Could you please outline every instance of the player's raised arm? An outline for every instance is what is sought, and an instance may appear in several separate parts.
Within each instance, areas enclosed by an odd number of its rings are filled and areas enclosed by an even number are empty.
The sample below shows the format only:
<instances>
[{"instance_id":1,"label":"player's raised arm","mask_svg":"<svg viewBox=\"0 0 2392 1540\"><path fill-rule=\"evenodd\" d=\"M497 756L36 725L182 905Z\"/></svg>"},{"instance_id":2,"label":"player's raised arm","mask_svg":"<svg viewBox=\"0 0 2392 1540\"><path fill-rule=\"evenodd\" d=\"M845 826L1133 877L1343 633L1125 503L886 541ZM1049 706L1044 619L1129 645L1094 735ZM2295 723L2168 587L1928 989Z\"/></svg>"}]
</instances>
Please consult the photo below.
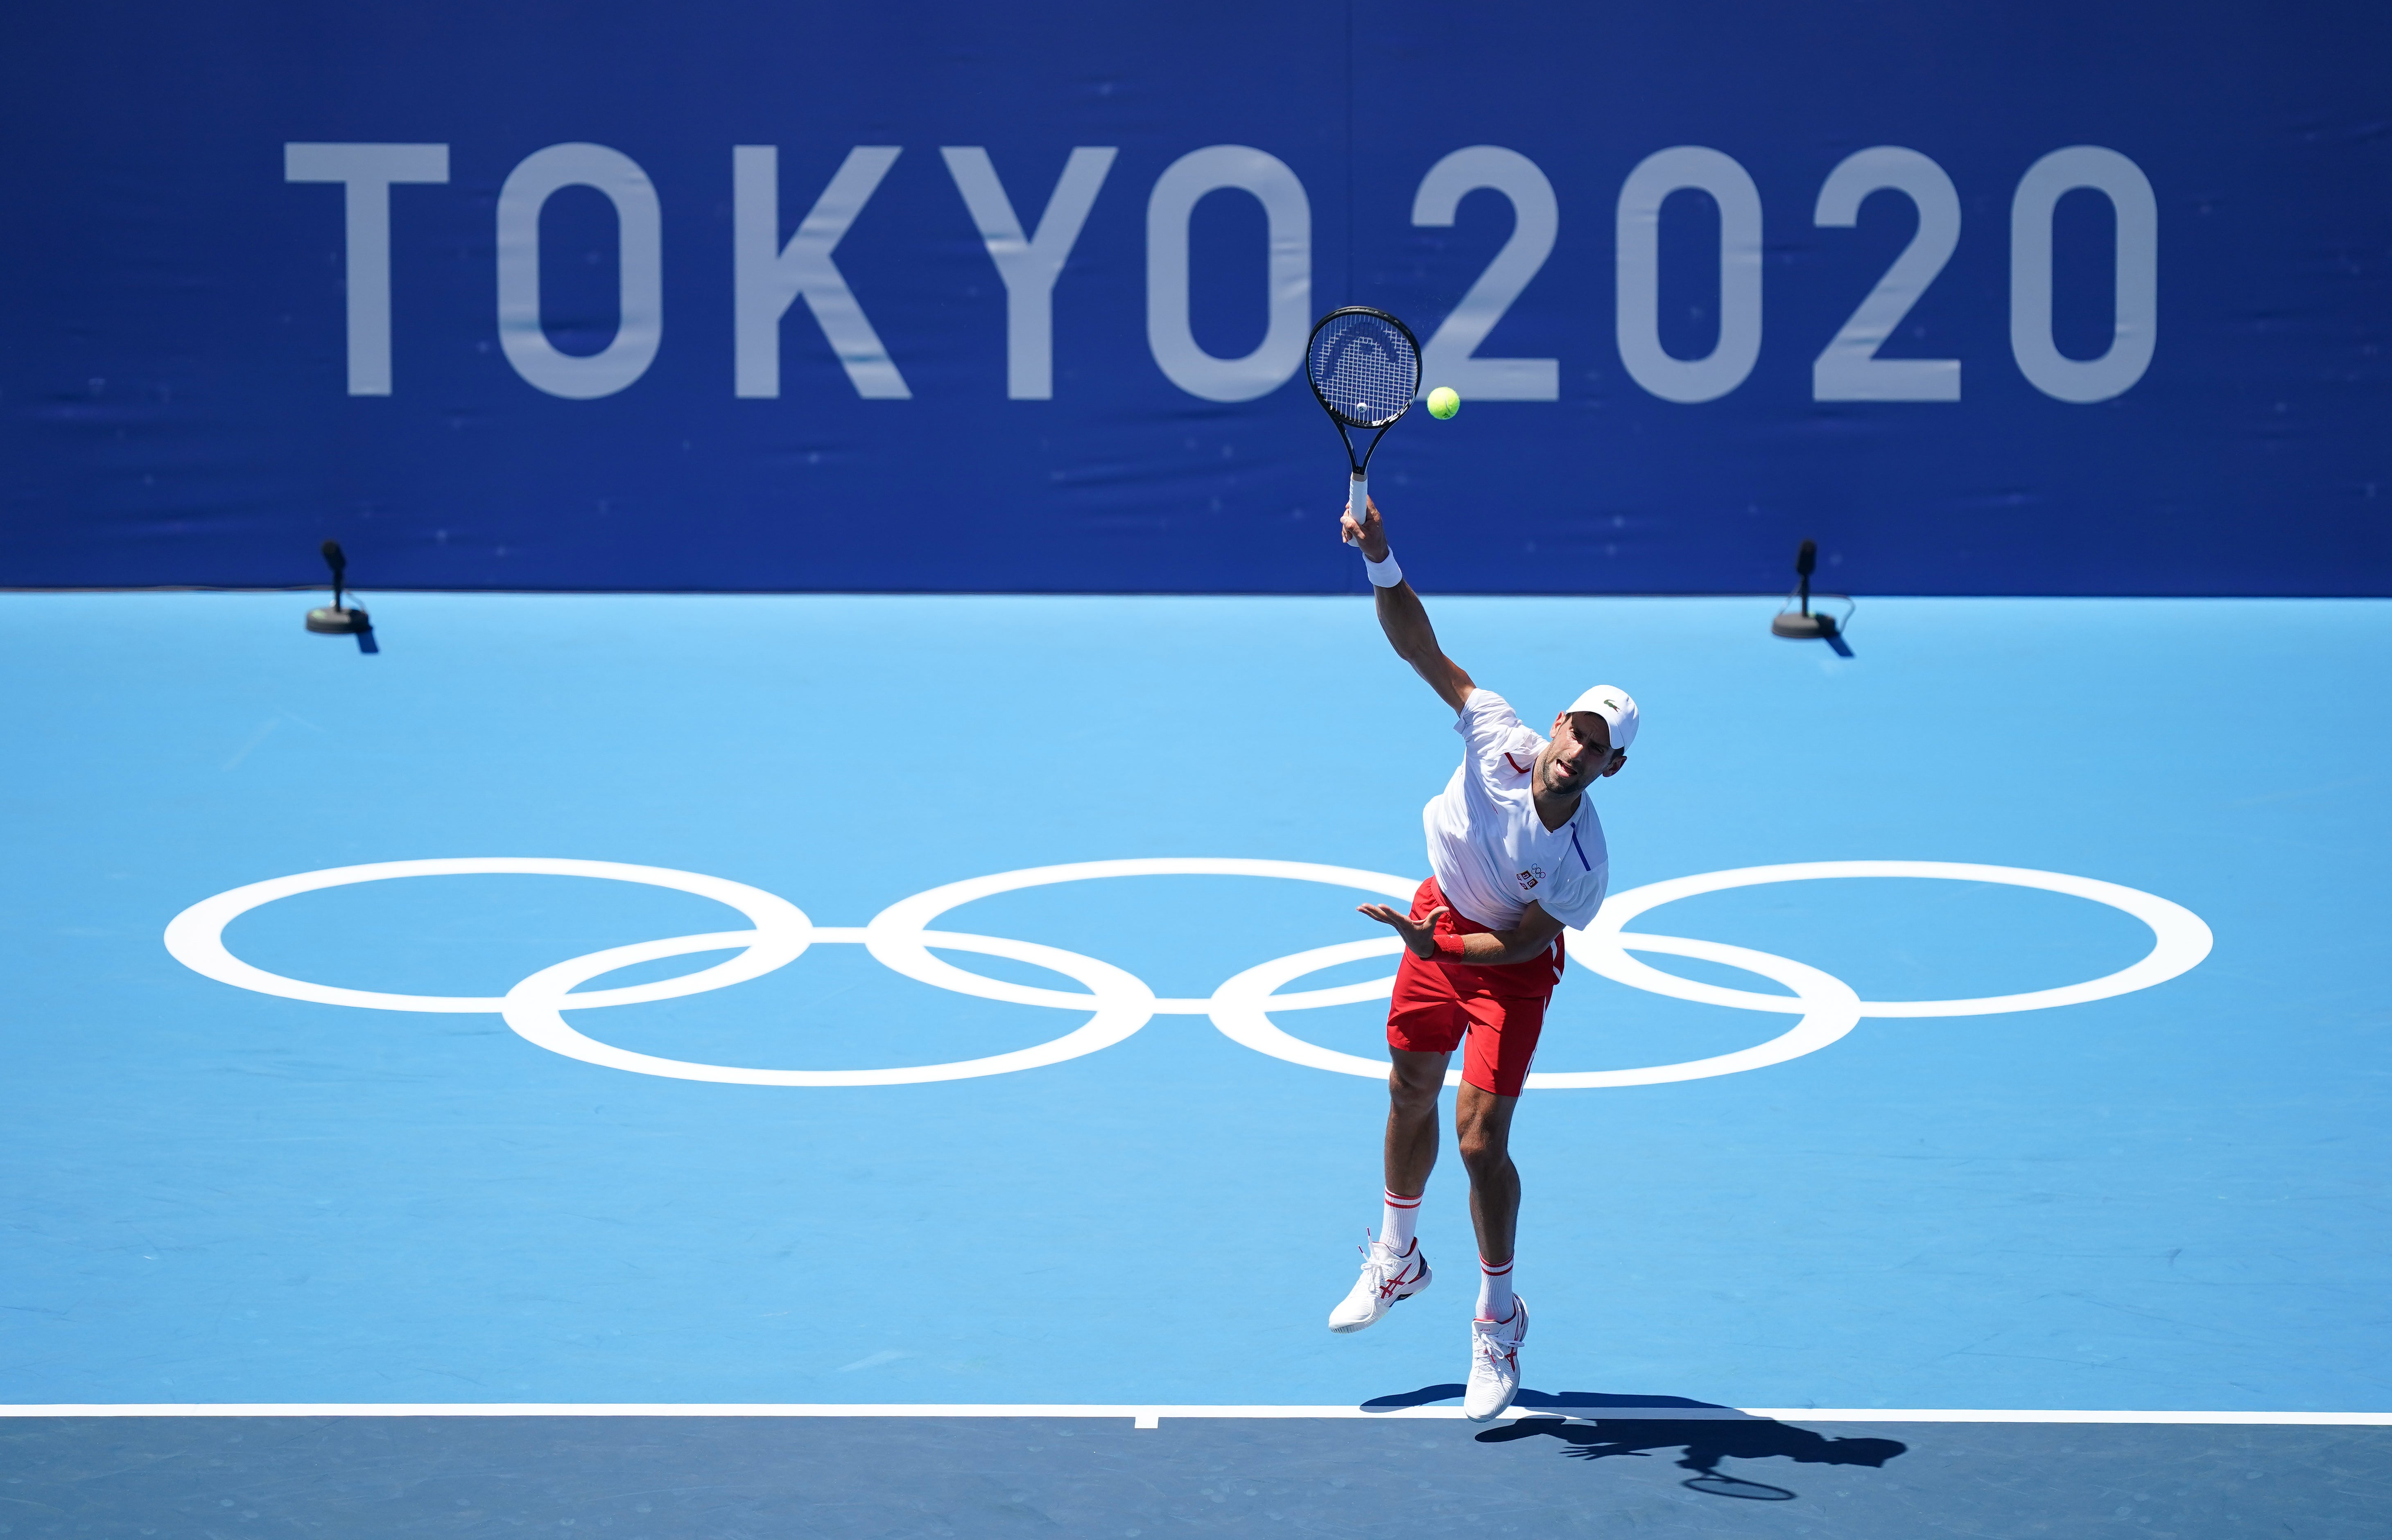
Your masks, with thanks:
<instances>
[{"instance_id":1,"label":"player's raised arm","mask_svg":"<svg viewBox=\"0 0 2392 1540\"><path fill-rule=\"evenodd\" d=\"M1391 560L1381 517L1373 500L1367 505L1364 522L1358 527L1349 513L1340 524L1346 540L1358 546L1371 567L1378 620L1396 653L1411 666L1451 708L1460 713L1475 685L1468 673L1443 654L1421 600Z\"/></svg>"}]
</instances>

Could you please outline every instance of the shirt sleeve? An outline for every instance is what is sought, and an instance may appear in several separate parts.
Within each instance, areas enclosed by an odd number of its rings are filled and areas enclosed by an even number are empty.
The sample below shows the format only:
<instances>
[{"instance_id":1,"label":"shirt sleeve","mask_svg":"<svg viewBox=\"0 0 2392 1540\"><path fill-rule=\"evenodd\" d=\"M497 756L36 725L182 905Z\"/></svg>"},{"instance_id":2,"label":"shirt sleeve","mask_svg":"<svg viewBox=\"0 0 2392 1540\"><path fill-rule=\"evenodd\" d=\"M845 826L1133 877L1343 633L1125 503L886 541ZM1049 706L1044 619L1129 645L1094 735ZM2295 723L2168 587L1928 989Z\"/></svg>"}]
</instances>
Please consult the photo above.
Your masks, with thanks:
<instances>
[{"instance_id":1,"label":"shirt sleeve","mask_svg":"<svg viewBox=\"0 0 2392 1540\"><path fill-rule=\"evenodd\" d=\"M1457 717L1454 731L1463 737L1469 750L1475 757L1501 751L1523 725L1505 698L1485 688L1474 688Z\"/></svg>"},{"instance_id":2,"label":"shirt sleeve","mask_svg":"<svg viewBox=\"0 0 2392 1540\"><path fill-rule=\"evenodd\" d=\"M1600 908L1607 888L1607 865L1606 861L1590 874L1571 873L1576 881L1566 880L1552 884L1548 891L1538 898L1544 911L1573 929L1581 929L1594 918Z\"/></svg>"},{"instance_id":3,"label":"shirt sleeve","mask_svg":"<svg viewBox=\"0 0 2392 1540\"><path fill-rule=\"evenodd\" d=\"M1455 731L1465 739L1464 762L1490 793L1502 794L1519 790L1528 783L1528 777L1546 741L1524 725L1509 704L1501 696L1484 689L1474 689L1455 724Z\"/></svg>"}]
</instances>

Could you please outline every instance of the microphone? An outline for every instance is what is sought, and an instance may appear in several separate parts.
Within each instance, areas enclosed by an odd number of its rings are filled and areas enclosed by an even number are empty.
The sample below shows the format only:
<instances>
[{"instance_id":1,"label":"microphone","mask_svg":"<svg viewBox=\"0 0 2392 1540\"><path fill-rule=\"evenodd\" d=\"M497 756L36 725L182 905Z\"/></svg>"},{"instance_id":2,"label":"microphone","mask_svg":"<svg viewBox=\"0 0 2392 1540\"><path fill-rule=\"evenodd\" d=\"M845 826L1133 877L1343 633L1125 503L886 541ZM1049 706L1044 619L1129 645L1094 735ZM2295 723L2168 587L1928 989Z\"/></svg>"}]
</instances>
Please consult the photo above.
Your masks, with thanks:
<instances>
[{"instance_id":1,"label":"microphone","mask_svg":"<svg viewBox=\"0 0 2392 1540\"><path fill-rule=\"evenodd\" d=\"M1832 615L1811 613L1811 580L1816 567L1817 549L1815 540L1806 538L1800 543L1795 564L1798 579L1798 610L1780 612L1771 623L1774 636L1798 640L1826 640L1840 655L1851 655L1840 639L1838 626Z\"/></svg>"},{"instance_id":2,"label":"microphone","mask_svg":"<svg viewBox=\"0 0 2392 1540\"><path fill-rule=\"evenodd\" d=\"M338 540L327 539L320 544L320 553L331 569L332 577L332 602L331 606L309 609L306 621L306 630L319 634L359 635L361 649L377 650L369 647L371 627L367 612L361 608L343 605L346 557Z\"/></svg>"}]
</instances>

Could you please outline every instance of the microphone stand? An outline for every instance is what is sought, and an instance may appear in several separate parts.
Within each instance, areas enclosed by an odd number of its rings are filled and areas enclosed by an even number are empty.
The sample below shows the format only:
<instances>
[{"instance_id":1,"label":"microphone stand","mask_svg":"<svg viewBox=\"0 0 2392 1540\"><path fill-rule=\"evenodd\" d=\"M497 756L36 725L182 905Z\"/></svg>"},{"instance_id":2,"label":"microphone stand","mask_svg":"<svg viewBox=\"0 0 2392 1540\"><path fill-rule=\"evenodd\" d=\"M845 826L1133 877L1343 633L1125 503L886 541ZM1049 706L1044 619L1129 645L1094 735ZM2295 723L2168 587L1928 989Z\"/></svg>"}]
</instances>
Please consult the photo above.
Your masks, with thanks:
<instances>
[{"instance_id":1,"label":"microphone stand","mask_svg":"<svg viewBox=\"0 0 2392 1540\"><path fill-rule=\"evenodd\" d=\"M345 556L337 540L326 540L319 549L332 574L332 602L331 606L309 609L305 628L315 634L360 635L371 632L368 612L359 607L344 607L342 602L344 585Z\"/></svg>"},{"instance_id":2,"label":"microphone stand","mask_svg":"<svg viewBox=\"0 0 2392 1540\"><path fill-rule=\"evenodd\" d=\"M1852 655L1843 641L1834 616L1813 613L1811 606L1811 579L1816 566L1816 543L1805 538L1799 547L1797 562L1799 609L1780 612L1773 620L1771 628L1774 636L1795 640L1823 640L1842 657Z\"/></svg>"}]
</instances>

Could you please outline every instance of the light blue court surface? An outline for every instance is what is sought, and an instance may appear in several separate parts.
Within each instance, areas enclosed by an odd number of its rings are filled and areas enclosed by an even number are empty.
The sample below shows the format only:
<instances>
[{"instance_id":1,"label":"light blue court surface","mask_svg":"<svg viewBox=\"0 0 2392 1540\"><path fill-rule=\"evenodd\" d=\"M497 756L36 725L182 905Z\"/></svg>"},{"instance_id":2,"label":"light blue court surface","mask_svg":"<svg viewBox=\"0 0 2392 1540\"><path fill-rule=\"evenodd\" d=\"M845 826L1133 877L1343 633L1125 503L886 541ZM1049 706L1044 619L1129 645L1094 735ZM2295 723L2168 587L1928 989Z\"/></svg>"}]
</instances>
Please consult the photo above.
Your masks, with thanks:
<instances>
[{"instance_id":1,"label":"light blue court surface","mask_svg":"<svg viewBox=\"0 0 2392 1540\"><path fill-rule=\"evenodd\" d=\"M162 938L185 908L240 885L354 863L493 856L634 863L747 884L844 928L942 884L1062 862L1231 857L1421 875L1419 809L1457 759L1446 712L1384 647L1364 601L374 595L380 654L301 632L304 595L14 596L0 602L7 666L5 1158L0 1400L21 1403L768 1402L1350 1404L1462 1378L1474 1249L1450 1154L1424 1210L1437 1287L1358 1338L1322 1329L1377 1209L1380 1088L1234 1042L1202 1014L1164 1014L1101 1052L1005 1074L865 1087L710 1083L611 1068L538 1047L492 1013L370 1010L238 989L182 966ZM1870 602L1847 661L1766 635L1767 602L1430 599L1449 652L1535 721L1598 680L1635 692L1645 721L1626 772L1601 787L1615 889L1769 863L1878 860L1996 864L2114 883L2183 906L2214 933L2215 951L2179 977L2106 1000L1979 1016L1865 1019L1838 1042L1766 1068L1647 1086L1531 1092L1516 1130L1527 1191L1518 1280L1536 1311L1526 1377L1537 1390L1765 1406L2382 1411L2392 1407L2387 824L2383 685L2392 605L2363 602ZM2142 921L2063 892L1921 878L1840 878L1740 887L1664 905L1631 928L1744 947L1822 970L1872 1002L2012 995L2112 974L2152 947ZM230 953L270 973L351 990L488 999L568 958L749 923L708 897L591 877L514 874L379 880L281 898L231 921ZM563 1013L590 1040L660 1058L736 1067L870 1070L1009 1055L1078 1030L1091 1012L961 994L889 969L851 938L719 990ZM1375 936L1349 889L1264 876L1102 877L974 899L937 927L1075 952L1190 1002L1270 959ZM1797 1018L1633 990L1576 965L1559 993L1539 1068L1555 1073L1685 1063L1761 1044ZM1279 1010L1285 1033L1342 1054L1377 1053L1379 1005ZM1048 991L1084 984L1018 959L946 948L943 962ZM1767 978L1681 955L1636 954L1687 979L1782 994ZM724 964L725 951L650 962L579 987L592 992ZM1385 974L1373 960L1284 983L1315 990Z\"/></svg>"}]
</instances>

